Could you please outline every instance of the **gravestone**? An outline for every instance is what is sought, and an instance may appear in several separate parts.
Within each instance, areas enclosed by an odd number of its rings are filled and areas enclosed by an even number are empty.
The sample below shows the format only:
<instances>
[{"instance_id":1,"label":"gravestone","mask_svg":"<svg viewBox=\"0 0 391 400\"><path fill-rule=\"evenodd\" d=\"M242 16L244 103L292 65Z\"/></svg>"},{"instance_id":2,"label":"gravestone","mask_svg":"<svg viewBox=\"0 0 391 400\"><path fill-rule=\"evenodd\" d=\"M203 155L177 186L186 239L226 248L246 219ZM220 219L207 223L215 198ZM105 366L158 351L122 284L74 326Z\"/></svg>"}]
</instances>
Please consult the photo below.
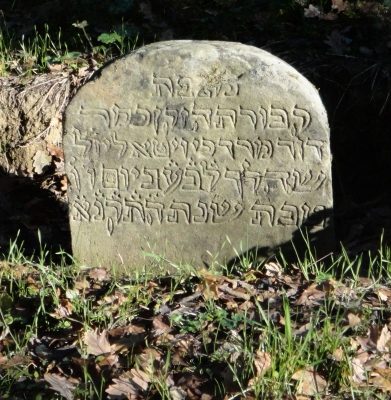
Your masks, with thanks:
<instances>
[{"instance_id":1,"label":"gravestone","mask_svg":"<svg viewBox=\"0 0 391 400\"><path fill-rule=\"evenodd\" d=\"M109 64L77 93L66 110L64 145L67 175L70 183L68 191L70 223L74 257L89 264L122 264L135 267L149 264L142 252L155 253L175 263L192 263L196 266L229 260L237 254L259 248L274 249L292 240L304 226L320 245L329 246L333 239L329 228L332 205L331 160L327 116L316 89L293 68L278 58L257 48L236 43L192 41L170 41L145 46Z\"/></svg>"}]
</instances>

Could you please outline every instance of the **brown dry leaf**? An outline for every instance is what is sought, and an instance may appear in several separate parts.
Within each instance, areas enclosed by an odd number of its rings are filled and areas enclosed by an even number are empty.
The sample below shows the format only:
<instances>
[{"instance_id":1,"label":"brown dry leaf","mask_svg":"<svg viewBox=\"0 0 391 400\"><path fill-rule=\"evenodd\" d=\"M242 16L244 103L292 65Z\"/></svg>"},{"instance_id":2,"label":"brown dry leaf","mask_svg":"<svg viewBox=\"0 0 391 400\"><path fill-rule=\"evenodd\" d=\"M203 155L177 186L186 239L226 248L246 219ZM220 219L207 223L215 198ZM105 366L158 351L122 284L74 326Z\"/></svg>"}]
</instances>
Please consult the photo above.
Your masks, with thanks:
<instances>
[{"instance_id":1,"label":"brown dry leaf","mask_svg":"<svg viewBox=\"0 0 391 400\"><path fill-rule=\"evenodd\" d=\"M187 397L187 392L181 388L179 387L173 386L171 387L170 388L170 392L172 400L185 400Z\"/></svg>"},{"instance_id":2,"label":"brown dry leaf","mask_svg":"<svg viewBox=\"0 0 391 400\"><path fill-rule=\"evenodd\" d=\"M141 333L142 334L134 334L127 336L122 337L113 344L116 353L125 354L133 349L144 340L145 335Z\"/></svg>"},{"instance_id":3,"label":"brown dry leaf","mask_svg":"<svg viewBox=\"0 0 391 400\"><path fill-rule=\"evenodd\" d=\"M131 369L130 374L131 372L132 377L132 381L135 383L145 391L147 390L151 381L151 380L148 374L139 369Z\"/></svg>"},{"instance_id":4,"label":"brown dry leaf","mask_svg":"<svg viewBox=\"0 0 391 400\"><path fill-rule=\"evenodd\" d=\"M332 5L331 7L339 12L341 12L347 9L348 5L346 4L344 0L332 0Z\"/></svg>"},{"instance_id":5,"label":"brown dry leaf","mask_svg":"<svg viewBox=\"0 0 391 400\"><path fill-rule=\"evenodd\" d=\"M375 387L382 390L384 392L391 391L391 369L387 368L380 368L376 367L372 373L369 382L371 384Z\"/></svg>"},{"instance_id":6,"label":"brown dry leaf","mask_svg":"<svg viewBox=\"0 0 391 400\"><path fill-rule=\"evenodd\" d=\"M306 368L308 369L298 371L293 374L292 379L299 381L297 388L297 394L302 395L313 396L317 394L323 393L327 385L327 381L315 371L311 368Z\"/></svg>"},{"instance_id":7,"label":"brown dry leaf","mask_svg":"<svg viewBox=\"0 0 391 400\"><path fill-rule=\"evenodd\" d=\"M325 40L324 43L329 45L333 50L336 54L342 54L344 49L347 44L351 43L351 39L342 34L346 32L350 29L348 28L341 31L337 30L339 29L334 29L328 37L328 40Z\"/></svg>"},{"instance_id":8,"label":"brown dry leaf","mask_svg":"<svg viewBox=\"0 0 391 400\"><path fill-rule=\"evenodd\" d=\"M274 262L269 262L264 265L263 270L265 270L265 275L271 277L280 277L282 274L282 269L280 265L278 263Z\"/></svg>"},{"instance_id":9,"label":"brown dry leaf","mask_svg":"<svg viewBox=\"0 0 391 400\"><path fill-rule=\"evenodd\" d=\"M385 325L382 329L379 336L378 331L378 329L374 329L377 327L370 327L370 337L372 341L376 344L376 347L379 352L382 352L389 351L389 346L388 344L391 338L391 333L388 329L387 325ZM373 331L377 333L372 334Z\"/></svg>"},{"instance_id":10,"label":"brown dry leaf","mask_svg":"<svg viewBox=\"0 0 391 400\"><path fill-rule=\"evenodd\" d=\"M152 322L154 330L155 330L154 335L155 336L160 336L160 335L169 333L172 330L170 326L164 323L162 320L165 317L162 315L158 315L160 316L155 317Z\"/></svg>"},{"instance_id":11,"label":"brown dry leaf","mask_svg":"<svg viewBox=\"0 0 391 400\"><path fill-rule=\"evenodd\" d=\"M45 374L44 377L45 381L46 381L50 384L51 388L52 389L59 393L68 400L72 400L73 396L72 392L75 388L76 385L72 382L69 381L66 377L58 375L52 374Z\"/></svg>"},{"instance_id":12,"label":"brown dry leaf","mask_svg":"<svg viewBox=\"0 0 391 400\"><path fill-rule=\"evenodd\" d=\"M344 358L344 352L342 348L343 347L338 347L338 348L334 350L333 354L333 358L337 361L342 361Z\"/></svg>"},{"instance_id":13,"label":"brown dry leaf","mask_svg":"<svg viewBox=\"0 0 391 400\"><path fill-rule=\"evenodd\" d=\"M256 381L260 378L270 369L271 365L271 355L268 353L258 350L256 352L256 358L254 359L254 363L257 373L255 379Z\"/></svg>"},{"instance_id":14,"label":"brown dry leaf","mask_svg":"<svg viewBox=\"0 0 391 400\"><path fill-rule=\"evenodd\" d=\"M97 363L100 367L109 365L110 367L114 365L118 362L118 356L114 354L109 354L100 357L104 357Z\"/></svg>"},{"instance_id":15,"label":"brown dry leaf","mask_svg":"<svg viewBox=\"0 0 391 400\"><path fill-rule=\"evenodd\" d=\"M358 312L356 316L353 312L350 312L347 314L348 324L351 328L352 327L362 324L361 323L362 312Z\"/></svg>"},{"instance_id":16,"label":"brown dry leaf","mask_svg":"<svg viewBox=\"0 0 391 400\"><path fill-rule=\"evenodd\" d=\"M109 394L108 397L109 400L120 399L124 396L128 399L139 399L142 388L138 385L126 374L122 374L118 379L114 378L113 379L114 384L109 385L105 392Z\"/></svg>"},{"instance_id":17,"label":"brown dry leaf","mask_svg":"<svg viewBox=\"0 0 391 400\"><path fill-rule=\"evenodd\" d=\"M311 4L310 3L309 8L304 8L304 16L308 18L320 17L322 14L322 12L319 6L314 6Z\"/></svg>"},{"instance_id":18,"label":"brown dry leaf","mask_svg":"<svg viewBox=\"0 0 391 400\"><path fill-rule=\"evenodd\" d=\"M360 359L360 358L357 357L351 360L351 362L352 370L353 374L350 378L352 382L359 383L363 383L366 379L366 372Z\"/></svg>"},{"instance_id":19,"label":"brown dry leaf","mask_svg":"<svg viewBox=\"0 0 391 400\"><path fill-rule=\"evenodd\" d=\"M64 154L63 149L57 146L53 145L49 145L48 144L47 149L51 155L59 159L60 160L64 160Z\"/></svg>"},{"instance_id":20,"label":"brown dry leaf","mask_svg":"<svg viewBox=\"0 0 391 400\"><path fill-rule=\"evenodd\" d=\"M381 288L376 292L381 300L385 302L390 302L391 300L391 290L388 288Z\"/></svg>"},{"instance_id":21,"label":"brown dry leaf","mask_svg":"<svg viewBox=\"0 0 391 400\"><path fill-rule=\"evenodd\" d=\"M63 66L62 64L53 64L47 63L47 65L51 73L53 73L58 72L62 70Z\"/></svg>"},{"instance_id":22,"label":"brown dry leaf","mask_svg":"<svg viewBox=\"0 0 391 400\"><path fill-rule=\"evenodd\" d=\"M97 329L94 331L90 330L85 333L84 338L84 342L87 346L87 350L88 354L91 354L97 356L104 354L111 353L112 350L109 342L107 337L108 335L106 330L103 330L100 334Z\"/></svg>"},{"instance_id":23,"label":"brown dry leaf","mask_svg":"<svg viewBox=\"0 0 391 400\"><path fill-rule=\"evenodd\" d=\"M71 302L67 299L66 298L62 298L55 312L63 317L66 317L72 314L73 307Z\"/></svg>"},{"instance_id":24,"label":"brown dry leaf","mask_svg":"<svg viewBox=\"0 0 391 400\"><path fill-rule=\"evenodd\" d=\"M326 294L327 293L322 290L318 290L322 287L315 283L311 284L308 288L304 290L300 297L296 300L295 305L301 305L310 306L317 303L324 298Z\"/></svg>"},{"instance_id":25,"label":"brown dry leaf","mask_svg":"<svg viewBox=\"0 0 391 400\"><path fill-rule=\"evenodd\" d=\"M93 280L103 281L109 279L110 279L110 274L103 268L93 268L89 273L90 278L95 279Z\"/></svg>"},{"instance_id":26,"label":"brown dry leaf","mask_svg":"<svg viewBox=\"0 0 391 400\"><path fill-rule=\"evenodd\" d=\"M155 361L157 362L156 364L160 364L162 360L162 356L160 352L154 348L145 348L142 353L136 357L139 364L144 370L149 370L151 366L155 365Z\"/></svg>"}]
</instances>

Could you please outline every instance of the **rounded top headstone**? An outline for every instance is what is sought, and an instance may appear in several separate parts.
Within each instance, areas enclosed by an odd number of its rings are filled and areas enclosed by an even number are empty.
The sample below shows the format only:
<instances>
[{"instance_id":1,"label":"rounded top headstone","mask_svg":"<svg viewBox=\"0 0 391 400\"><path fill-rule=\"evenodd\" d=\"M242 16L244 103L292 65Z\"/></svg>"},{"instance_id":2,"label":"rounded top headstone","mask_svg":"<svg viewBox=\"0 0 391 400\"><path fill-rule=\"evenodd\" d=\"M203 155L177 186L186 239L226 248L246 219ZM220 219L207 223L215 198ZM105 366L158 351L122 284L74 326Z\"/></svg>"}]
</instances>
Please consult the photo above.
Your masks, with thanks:
<instances>
[{"instance_id":1,"label":"rounded top headstone","mask_svg":"<svg viewBox=\"0 0 391 400\"><path fill-rule=\"evenodd\" d=\"M70 183L69 197L71 230L74 253L86 262L118 262L134 266L145 264L142 252L156 253L175 263L189 262L199 265L228 261L239 251L251 251L255 248L275 248L289 241L305 225L317 238L327 225L332 202L328 118L317 91L310 82L284 61L260 49L238 43L183 40L157 43L140 48L108 64L76 94L66 110L64 145L67 172Z\"/></svg>"}]
</instances>

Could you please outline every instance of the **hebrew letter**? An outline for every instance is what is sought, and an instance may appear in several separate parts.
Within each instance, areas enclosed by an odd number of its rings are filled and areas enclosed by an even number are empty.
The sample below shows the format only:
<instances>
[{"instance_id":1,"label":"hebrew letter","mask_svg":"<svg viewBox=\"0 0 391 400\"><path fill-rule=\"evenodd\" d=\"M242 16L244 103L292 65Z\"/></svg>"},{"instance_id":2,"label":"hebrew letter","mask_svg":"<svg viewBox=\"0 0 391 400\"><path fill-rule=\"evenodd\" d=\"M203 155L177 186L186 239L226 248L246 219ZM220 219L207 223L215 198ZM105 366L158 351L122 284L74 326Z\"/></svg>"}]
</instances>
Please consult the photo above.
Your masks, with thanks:
<instances>
[{"instance_id":1,"label":"hebrew letter","mask_svg":"<svg viewBox=\"0 0 391 400\"><path fill-rule=\"evenodd\" d=\"M190 209L190 204L183 202L178 202L174 199L170 207L170 211L172 211L172 213L168 215L167 220L168 222L179 223L179 212L182 212L185 217L185 221L189 224L191 220Z\"/></svg>"},{"instance_id":2,"label":"hebrew letter","mask_svg":"<svg viewBox=\"0 0 391 400\"><path fill-rule=\"evenodd\" d=\"M129 173L128 169L125 168L121 166L119 170L119 174L121 178L122 176L123 182L123 187L127 189L129 188Z\"/></svg>"},{"instance_id":3,"label":"hebrew letter","mask_svg":"<svg viewBox=\"0 0 391 400\"><path fill-rule=\"evenodd\" d=\"M234 144L232 140L223 140L220 138L219 142L219 146L226 147L229 153L233 160L234 158L235 160L234 148L233 146Z\"/></svg>"},{"instance_id":4,"label":"hebrew letter","mask_svg":"<svg viewBox=\"0 0 391 400\"><path fill-rule=\"evenodd\" d=\"M172 97L173 93L173 84L170 78L158 78L154 77L153 80L154 85L155 83L156 92L157 96L161 97L165 95L167 95L167 97Z\"/></svg>"},{"instance_id":5,"label":"hebrew letter","mask_svg":"<svg viewBox=\"0 0 391 400\"><path fill-rule=\"evenodd\" d=\"M295 205L290 205L285 202L281 208L280 211L284 213L284 214L279 217L277 223L277 225L284 226L294 226L299 227L298 220L299 218L298 207L294 206Z\"/></svg>"},{"instance_id":6,"label":"hebrew letter","mask_svg":"<svg viewBox=\"0 0 391 400\"><path fill-rule=\"evenodd\" d=\"M287 129L288 127L288 117L287 113L284 109L274 108L270 105L269 111L269 115L267 127L271 129Z\"/></svg>"},{"instance_id":7,"label":"hebrew letter","mask_svg":"<svg viewBox=\"0 0 391 400\"><path fill-rule=\"evenodd\" d=\"M90 216L89 212L90 208L90 202L87 201L85 196L80 197L79 195L75 200L73 207L78 211L75 217L74 215L74 219L79 221L84 219L86 221L90 221L91 216Z\"/></svg>"},{"instance_id":8,"label":"hebrew letter","mask_svg":"<svg viewBox=\"0 0 391 400\"><path fill-rule=\"evenodd\" d=\"M216 189L216 185L221 175L219 168L215 162L209 162L209 165L207 161L203 161L201 162L202 174L202 188L205 190L209 191L213 191ZM209 188L206 188L204 176L205 177L210 175L211 179L210 184L209 183Z\"/></svg>"},{"instance_id":9,"label":"hebrew letter","mask_svg":"<svg viewBox=\"0 0 391 400\"><path fill-rule=\"evenodd\" d=\"M258 128L257 127L257 117L255 111L254 111L250 109L245 109L241 107L240 108L240 116L247 117L248 117L254 129Z\"/></svg>"},{"instance_id":10,"label":"hebrew letter","mask_svg":"<svg viewBox=\"0 0 391 400\"><path fill-rule=\"evenodd\" d=\"M155 219L160 225L162 222L163 218L163 214L164 204L158 202L152 201L148 201L147 199L145 210L149 212L148 213L146 218L150 225L152 223L154 219L153 218L152 211L156 212L155 213L157 218ZM152 218L147 218L150 216Z\"/></svg>"},{"instance_id":11,"label":"hebrew letter","mask_svg":"<svg viewBox=\"0 0 391 400\"><path fill-rule=\"evenodd\" d=\"M132 119L132 124L136 126L149 126L151 122L151 112L148 110L144 108L140 108L138 104L133 118Z\"/></svg>"},{"instance_id":12,"label":"hebrew letter","mask_svg":"<svg viewBox=\"0 0 391 400\"><path fill-rule=\"evenodd\" d=\"M103 220L105 219L104 204L104 196L101 191L97 191L95 194L96 198L94 204L94 205L98 210L98 211L97 215L94 215L93 219L96 220Z\"/></svg>"},{"instance_id":13,"label":"hebrew letter","mask_svg":"<svg viewBox=\"0 0 391 400\"><path fill-rule=\"evenodd\" d=\"M112 197L112 199L106 199L106 206L109 207L113 208L115 211L116 215L115 220L116 218L116 223L118 223L120 222L122 218L123 210L122 200L120 196L118 195L113 194Z\"/></svg>"},{"instance_id":14,"label":"hebrew letter","mask_svg":"<svg viewBox=\"0 0 391 400\"><path fill-rule=\"evenodd\" d=\"M264 219L267 218L268 222L268 226L272 227L274 224L275 210L274 206L262 204L260 200L257 200L253 206L251 207L251 211L255 212L255 218L251 218L251 224L256 225L264 226Z\"/></svg>"},{"instance_id":15,"label":"hebrew letter","mask_svg":"<svg viewBox=\"0 0 391 400\"><path fill-rule=\"evenodd\" d=\"M220 109L218 105L217 113L218 121L215 126L218 128L224 129L228 129L229 127L234 128L236 127L236 111L231 109Z\"/></svg>"},{"instance_id":16,"label":"hebrew letter","mask_svg":"<svg viewBox=\"0 0 391 400\"><path fill-rule=\"evenodd\" d=\"M320 160L322 160L326 142L321 140L310 140L308 139L305 143L306 146L310 147L314 147Z\"/></svg>"},{"instance_id":17,"label":"hebrew letter","mask_svg":"<svg viewBox=\"0 0 391 400\"><path fill-rule=\"evenodd\" d=\"M183 97L192 97L192 83L190 78L181 78L178 80L178 84L180 88L178 91L178 96Z\"/></svg>"},{"instance_id":18,"label":"hebrew letter","mask_svg":"<svg viewBox=\"0 0 391 400\"><path fill-rule=\"evenodd\" d=\"M127 149L128 145L126 141L124 140L117 140L117 136L116 132L112 132L112 141L113 145L120 146L121 149L120 150L118 154L119 158L123 156L125 153Z\"/></svg>"},{"instance_id":19,"label":"hebrew letter","mask_svg":"<svg viewBox=\"0 0 391 400\"><path fill-rule=\"evenodd\" d=\"M183 176L183 172L184 172L182 168L179 168L177 163L170 163L168 167L164 167L163 174L166 180L168 186L164 192L164 194L167 194L173 192L180 184L182 180Z\"/></svg>"},{"instance_id":20,"label":"hebrew letter","mask_svg":"<svg viewBox=\"0 0 391 400\"><path fill-rule=\"evenodd\" d=\"M103 181L102 183L104 188L114 189L118 189L119 188L118 183L118 171L115 169L111 169L105 168L103 165Z\"/></svg>"},{"instance_id":21,"label":"hebrew letter","mask_svg":"<svg viewBox=\"0 0 391 400\"><path fill-rule=\"evenodd\" d=\"M90 115L103 118L104 124L106 128L109 128L110 124L110 115L108 110L102 108L90 109L85 109L82 105L80 109L80 114L83 115Z\"/></svg>"},{"instance_id":22,"label":"hebrew letter","mask_svg":"<svg viewBox=\"0 0 391 400\"><path fill-rule=\"evenodd\" d=\"M208 219L208 208L206 203L201 201L198 202L198 207L200 210L200 215L194 215L193 218L193 222L196 223L206 223Z\"/></svg>"},{"instance_id":23,"label":"hebrew letter","mask_svg":"<svg viewBox=\"0 0 391 400\"><path fill-rule=\"evenodd\" d=\"M210 109L204 109L198 108L200 109L193 108L193 109L189 118L190 122L190 129L196 132L200 129L210 129L211 125L211 118L212 110Z\"/></svg>"},{"instance_id":24,"label":"hebrew letter","mask_svg":"<svg viewBox=\"0 0 391 400\"><path fill-rule=\"evenodd\" d=\"M169 145L167 141L160 142L156 139L152 139L152 156L162 158L166 157L170 157L170 150Z\"/></svg>"},{"instance_id":25,"label":"hebrew letter","mask_svg":"<svg viewBox=\"0 0 391 400\"><path fill-rule=\"evenodd\" d=\"M237 145L240 146L245 147L249 152L249 154L253 159L254 155L254 151L253 144L248 140L242 139L238 139L237 141Z\"/></svg>"},{"instance_id":26,"label":"hebrew letter","mask_svg":"<svg viewBox=\"0 0 391 400\"><path fill-rule=\"evenodd\" d=\"M217 199L217 195L212 202L210 207L213 214L212 221L214 223L223 223L232 221L239 217L243 211L244 208L242 204L238 202L234 205L234 201L231 202L225 199Z\"/></svg>"},{"instance_id":27,"label":"hebrew letter","mask_svg":"<svg viewBox=\"0 0 391 400\"><path fill-rule=\"evenodd\" d=\"M160 190L159 183L159 169L155 169L149 168L144 167L143 170L144 175L148 178L148 182L144 182L141 184L141 188L146 189Z\"/></svg>"},{"instance_id":28,"label":"hebrew letter","mask_svg":"<svg viewBox=\"0 0 391 400\"><path fill-rule=\"evenodd\" d=\"M137 212L139 221L144 223L145 221L145 216L144 207L142 203L132 198L128 199L125 198L125 205L129 207L128 215L124 217L124 221L130 220L130 222L135 222L136 220L136 214Z\"/></svg>"},{"instance_id":29,"label":"hebrew letter","mask_svg":"<svg viewBox=\"0 0 391 400\"><path fill-rule=\"evenodd\" d=\"M294 122L292 122L291 127L291 131L292 135L298 135L308 127L311 121L311 117L309 113L306 110L298 108L295 105L295 107L292 114L293 114L293 118Z\"/></svg>"},{"instance_id":30,"label":"hebrew letter","mask_svg":"<svg viewBox=\"0 0 391 400\"><path fill-rule=\"evenodd\" d=\"M201 178L200 173L197 168L192 161L191 163L185 170L184 174L185 178L188 178L188 183L182 185L182 189L187 190L201 190Z\"/></svg>"}]
</instances>

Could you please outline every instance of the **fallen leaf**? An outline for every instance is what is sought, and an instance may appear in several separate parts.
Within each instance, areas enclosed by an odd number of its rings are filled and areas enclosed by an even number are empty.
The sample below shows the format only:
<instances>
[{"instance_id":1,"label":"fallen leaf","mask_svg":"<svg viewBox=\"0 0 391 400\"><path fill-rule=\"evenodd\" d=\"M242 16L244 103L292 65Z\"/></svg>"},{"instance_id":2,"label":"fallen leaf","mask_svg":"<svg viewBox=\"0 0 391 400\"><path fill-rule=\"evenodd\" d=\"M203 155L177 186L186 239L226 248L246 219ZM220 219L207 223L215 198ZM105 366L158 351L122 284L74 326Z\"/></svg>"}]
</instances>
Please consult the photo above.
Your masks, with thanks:
<instances>
[{"instance_id":1,"label":"fallen leaf","mask_svg":"<svg viewBox=\"0 0 391 400\"><path fill-rule=\"evenodd\" d=\"M162 321L164 317L163 315L158 315L160 316L155 317L152 322L154 330L154 336L159 336L163 334L167 334L167 333L171 332L172 328L168 325L166 324Z\"/></svg>"},{"instance_id":2,"label":"fallen leaf","mask_svg":"<svg viewBox=\"0 0 391 400\"><path fill-rule=\"evenodd\" d=\"M148 374L139 369L133 369L129 372L132 374L132 381L135 383L145 391L147 390L151 381L151 380Z\"/></svg>"},{"instance_id":3,"label":"fallen leaf","mask_svg":"<svg viewBox=\"0 0 391 400\"><path fill-rule=\"evenodd\" d=\"M74 398L72 393L75 388L75 384L71 382L65 377L59 375L51 374L45 374L44 379L50 384L51 388L57 392L68 400L72 400Z\"/></svg>"},{"instance_id":4,"label":"fallen leaf","mask_svg":"<svg viewBox=\"0 0 391 400\"><path fill-rule=\"evenodd\" d=\"M370 338L372 342L376 344L376 347L379 352L382 352L389 351L389 346L387 345L389 342L391 338L391 333L388 329L387 325L385 325L382 329L380 333L380 335L377 327L370 327Z\"/></svg>"},{"instance_id":5,"label":"fallen leaf","mask_svg":"<svg viewBox=\"0 0 391 400\"><path fill-rule=\"evenodd\" d=\"M375 387L382 390L384 392L386 392L391 391L391 370L388 368L375 368L371 375L369 382L371 384Z\"/></svg>"},{"instance_id":6,"label":"fallen leaf","mask_svg":"<svg viewBox=\"0 0 391 400\"><path fill-rule=\"evenodd\" d=\"M93 268L89 273L90 278L100 281L102 281L106 280L110 278L110 274L103 268Z\"/></svg>"},{"instance_id":7,"label":"fallen leaf","mask_svg":"<svg viewBox=\"0 0 391 400\"><path fill-rule=\"evenodd\" d=\"M350 312L347 314L348 324L350 327L353 327L361 324L361 320L362 312L359 312L358 315L355 314L351 312Z\"/></svg>"},{"instance_id":8,"label":"fallen leaf","mask_svg":"<svg viewBox=\"0 0 391 400\"><path fill-rule=\"evenodd\" d=\"M255 377L249 381L249 387L254 386L265 373L270 369L271 365L271 355L268 353L257 350L256 353L256 357L254 360L254 364L257 372Z\"/></svg>"},{"instance_id":9,"label":"fallen leaf","mask_svg":"<svg viewBox=\"0 0 391 400\"><path fill-rule=\"evenodd\" d=\"M170 392L172 400L185 400L187 397L187 392L181 388L179 387L173 386L171 387L170 388Z\"/></svg>"},{"instance_id":10,"label":"fallen leaf","mask_svg":"<svg viewBox=\"0 0 391 400\"><path fill-rule=\"evenodd\" d=\"M266 276L273 277L280 277L282 274L282 269L280 265L278 263L274 262L268 262L270 263L266 263L263 267L263 271L264 269L265 271Z\"/></svg>"},{"instance_id":11,"label":"fallen leaf","mask_svg":"<svg viewBox=\"0 0 391 400\"><path fill-rule=\"evenodd\" d=\"M314 304L317 304L325 298L326 292L323 290L319 290L323 288L322 287L322 286L315 283L311 284L308 288L304 290L300 297L296 300L295 305L301 305L310 306Z\"/></svg>"},{"instance_id":12,"label":"fallen leaf","mask_svg":"<svg viewBox=\"0 0 391 400\"><path fill-rule=\"evenodd\" d=\"M104 354L111 353L112 350L109 342L107 338L107 333L105 329L99 335L98 329L94 331L90 330L85 333L84 338L84 342L87 346L87 350L88 354L91 354L97 356Z\"/></svg>"},{"instance_id":13,"label":"fallen leaf","mask_svg":"<svg viewBox=\"0 0 391 400\"><path fill-rule=\"evenodd\" d=\"M327 385L327 381L315 371L310 368L304 370L300 370L296 372L292 375L292 379L297 380L298 382L297 390L297 394L301 395L313 396L317 394L323 393Z\"/></svg>"},{"instance_id":14,"label":"fallen leaf","mask_svg":"<svg viewBox=\"0 0 391 400\"><path fill-rule=\"evenodd\" d=\"M304 8L304 16L308 18L320 17L322 14L322 12L319 6L314 6L311 4L310 3L309 8Z\"/></svg>"},{"instance_id":15,"label":"fallen leaf","mask_svg":"<svg viewBox=\"0 0 391 400\"><path fill-rule=\"evenodd\" d=\"M325 40L324 43L330 46L336 54L342 54L345 47L352 42L352 39L348 38L342 34L346 32L350 29L347 28L340 32L338 29L334 29L328 37L328 40Z\"/></svg>"},{"instance_id":16,"label":"fallen leaf","mask_svg":"<svg viewBox=\"0 0 391 400\"><path fill-rule=\"evenodd\" d=\"M62 300L61 298L59 305L57 306L56 313L57 313L63 317L66 317L72 314L72 310L73 308L72 304L68 299L64 298Z\"/></svg>"},{"instance_id":17,"label":"fallen leaf","mask_svg":"<svg viewBox=\"0 0 391 400\"><path fill-rule=\"evenodd\" d=\"M332 5L331 7L339 12L341 12L347 9L348 6L346 2L342 0L332 0Z\"/></svg>"},{"instance_id":18,"label":"fallen leaf","mask_svg":"<svg viewBox=\"0 0 391 400\"><path fill-rule=\"evenodd\" d=\"M109 385L105 392L109 394L108 398L109 400L120 399L124 397L129 399L134 398L138 399L141 391L143 389L138 385L126 374L122 374L118 379L114 378L113 379L114 384ZM133 397L129 397L129 395Z\"/></svg>"}]
</instances>

